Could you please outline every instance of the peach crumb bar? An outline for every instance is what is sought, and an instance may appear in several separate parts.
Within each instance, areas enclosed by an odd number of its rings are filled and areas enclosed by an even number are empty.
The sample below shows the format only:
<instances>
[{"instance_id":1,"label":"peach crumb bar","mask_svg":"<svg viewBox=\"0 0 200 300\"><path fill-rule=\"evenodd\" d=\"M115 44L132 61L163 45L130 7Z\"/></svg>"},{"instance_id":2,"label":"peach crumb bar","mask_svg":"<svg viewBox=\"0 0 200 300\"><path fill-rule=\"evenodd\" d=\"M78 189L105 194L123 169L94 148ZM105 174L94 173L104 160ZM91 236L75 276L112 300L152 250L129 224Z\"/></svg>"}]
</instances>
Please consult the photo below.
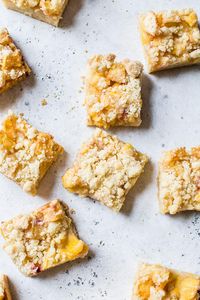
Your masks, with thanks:
<instances>
[{"instance_id":1,"label":"peach crumb bar","mask_svg":"<svg viewBox=\"0 0 200 300\"><path fill-rule=\"evenodd\" d=\"M22 13L31 17L50 24L56 26L58 26L68 2L68 0L3 0L4 3L6 7L12 10Z\"/></svg>"},{"instance_id":2,"label":"peach crumb bar","mask_svg":"<svg viewBox=\"0 0 200 300\"><path fill-rule=\"evenodd\" d=\"M91 58L88 63L88 71L85 82L86 82L85 94L85 105L87 109L87 124L91 126L96 126L104 128L108 128L112 126L139 126L141 123L141 119L140 115L142 106L141 91L141 78L143 66L139 61L131 61L127 59L121 62L117 62L115 54L110 54L108 55L96 55Z\"/></svg>"},{"instance_id":3,"label":"peach crumb bar","mask_svg":"<svg viewBox=\"0 0 200 300\"><path fill-rule=\"evenodd\" d=\"M181 272L164 267L165 266L150 264L143 264L139 268L135 281L132 300L198 300L200 297L200 277L197 275L189 273Z\"/></svg>"},{"instance_id":4,"label":"peach crumb bar","mask_svg":"<svg viewBox=\"0 0 200 300\"><path fill-rule=\"evenodd\" d=\"M8 278L6 275L0 275L0 300L12 300L12 298L10 292Z\"/></svg>"},{"instance_id":5,"label":"peach crumb bar","mask_svg":"<svg viewBox=\"0 0 200 300\"><path fill-rule=\"evenodd\" d=\"M139 152L131 145L121 141L115 136L109 134L97 128L92 138L86 143L82 147L76 159L72 168L68 169L63 177L63 186L70 191L78 194L82 196L88 196L103 203L116 211L120 211L126 196L129 191L134 185L141 174L148 159L147 156Z\"/></svg>"},{"instance_id":6,"label":"peach crumb bar","mask_svg":"<svg viewBox=\"0 0 200 300\"><path fill-rule=\"evenodd\" d=\"M11 112L10 111L3 123L3 127L0 131L0 172L4 175L11 179L21 186L23 190L34 195L36 194L39 183L49 168L63 151L62 147L56 143L51 135L39 131L30 125L20 116L18 116Z\"/></svg>"},{"instance_id":7,"label":"peach crumb bar","mask_svg":"<svg viewBox=\"0 0 200 300\"><path fill-rule=\"evenodd\" d=\"M2 93L16 84L27 77L31 72L30 68L29 67L24 60L22 56L21 51L17 48L9 34L6 28L1 28L0 31L0 93Z\"/></svg>"},{"instance_id":8,"label":"peach crumb bar","mask_svg":"<svg viewBox=\"0 0 200 300\"><path fill-rule=\"evenodd\" d=\"M191 150L187 151L185 147L181 148L178 148L174 150L168 151L165 152L159 163L158 188L158 192L160 205L160 209L162 213L176 214L178 212L186 210L195 210L200 211L200 147L193 147Z\"/></svg>"},{"instance_id":9,"label":"peach crumb bar","mask_svg":"<svg viewBox=\"0 0 200 300\"><path fill-rule=\"evenodd\" d=\"M182 10L176 10L160 12L155 12L151 11L145 14L140 17L140 27L142 43L144 47L145 53L150 73L164 69L200 63L200 31L198 25L198 19L194 9L184 9Z\"/></svg>"},{"instance_id":10,"label":"peach crumb bar","mask_svg":"<svg viewBox=\"0 0 200 300\"><path fill-rule=\"evenodd\" d=\"M55 200L50 202L28 215L20 215L8 221L2 222L0 230L5 240L4 249L5 250L22 273L28 276L34 276L43 271L61 264L86 256L88 252L88 246L81 240L77 236L76 231L71 218L69 217L68 208L65 204L58 200Z\"/></svg>"}]
</instances>

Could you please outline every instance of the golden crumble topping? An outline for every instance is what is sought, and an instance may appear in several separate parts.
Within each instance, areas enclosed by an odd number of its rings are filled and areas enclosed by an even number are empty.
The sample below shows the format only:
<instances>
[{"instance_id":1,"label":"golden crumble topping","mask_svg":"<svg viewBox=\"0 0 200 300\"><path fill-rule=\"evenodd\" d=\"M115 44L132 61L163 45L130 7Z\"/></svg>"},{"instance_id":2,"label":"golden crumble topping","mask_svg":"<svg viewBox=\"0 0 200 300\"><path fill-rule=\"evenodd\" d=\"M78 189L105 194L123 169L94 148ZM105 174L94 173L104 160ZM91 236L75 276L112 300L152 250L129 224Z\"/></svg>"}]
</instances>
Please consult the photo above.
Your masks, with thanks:
<instances>
[{"instance_id":1,"label":"golden crumble topping","mask_svg":"<svg viewBox=\"0 0 200 300\"><path fill-rule=\"evenodd\" d=\"M5 275L0 275L0 300L12 300L12 299L9 288L8 277Z\"/></svg>"},{"instance_id":2,"label":"golden crumble topping","mask_svg":"<svg viewBox=\"0 0 200 300\"><path fill-rule=\"evenodd\" d=\"M142 106L141 91L141 78L143 67L141 63L136 61L125 60L121 62L116 62L116 56L112 54L107 55L96 55L91 58L88 63L89 70L86 79L86 91L85 102L88 117L87 122L88 125L106 128L113 126L139 126L141 122L140 114Z\"/></svg>"},{"instance_id":3,"label":"golden crumble topping","mask_svg":"<svg viewBox=\"0 0 200 300\"><path fill-rule=\"evenodd\" d=\"M32 194L36 194L39 183L49 168L57 159L59 154L63 153L63 148L55 142L52 136L46 133L41 132L34 128L19 116L17 116L10 112L4 122L2 130L0 130L0 172L20 185L23 189L23 190Z\"/></svg>"},{"instance_id":4,"label":"golden crumble topping","mask_svg":"<svg viewBox=\"0 0 200 300\"><path fill-rule=\"evenodd\" d=\"M119 140L117 137L110 135L104 131L97 129L93 137L87 143L83 145L72 168L68 169L63 177L63 186L70 191L83 196L88 196L103 203L114 210L119 211L124 203L127 194L131 188L132 188L142 172L147 161L147 156L139 152L132 146Z\"/></svg>"},{"instance_id":5,"label":"golden crumble topping","mask_svg":"<svg viewBox=\"0 0 200 300\"><path fill-rule=\"evenodd\" d=\"M165 152L163 158L160 160L159 167L158 185L159 193L160 208L162 213L167 213L174 214L180 211L189 210L196 210L200 211L200 147L195 147L188 151L184 147L169 151Z\"/></svg>"},{"instance_id":6,"label":"golden crumble topping","mask_svg":"<svg viewBox=\"0 0 200 300\"><path fill-rule=\"evenodd\" d=\"M198 300L200 297L200 277L194 274L182 272L175 271L159 265L142 264L139 269L135 281L133 295L132 300Z\"/></svg>"},{"instance_id":7,"label":"golden crumble topping","mask_svg":"<svg viewBox=\"0 0 200 300\"><path fill-rule=\"evenodd\" d=\"M68 215L68 207L58 200L51 201L29 215L21 215L11 220L1 223L1 233L5 240L4 249L7 252L21 272L28 276L34 276L43 271L58 265L86 256L88 252L88 246L83 241L78 238L73 224L71 219Z\"/></svg>"},{"instance_id":8,"label":"golden crumble topping","mask_svg":"<svg viewBox=\"0 0 200 300\"><path fill-rule=\"evenodd\" d=\"M31 71L27 64L24 61L20 50L16 47L8 33L7 29L3 28L1 29L0 30L0 93L4 92L5 91L20 81L24 79L29 75Z\"/></svg>"},{"instance_id":9,"label":"golden crumble topping","mask_svg":"<svg viewBox=\"0 0 200 300\"><path fill-rule=\"evenodd\" d=\"M176 10L160 12L150 12L140 17L140 25L141 37L149 67L149 72L152 72L164 69L186 65L194 64L200 62L200 31L198 25L198 21L196 13L191 9L185 9L183 10Z\"/></svg>"},{"instance_id":10,"label":"golden crumble topping","mask_svg":"<svg viewBox=\"0 0 200 300\"><path fill-rule=\"evenodd\" d=\"M34 18L48 23L57 26L61 18L65 8L68 4L68 0L3 0L6 6L10 9L12 9L30 16Z\"/></svg>"}]
</instances>

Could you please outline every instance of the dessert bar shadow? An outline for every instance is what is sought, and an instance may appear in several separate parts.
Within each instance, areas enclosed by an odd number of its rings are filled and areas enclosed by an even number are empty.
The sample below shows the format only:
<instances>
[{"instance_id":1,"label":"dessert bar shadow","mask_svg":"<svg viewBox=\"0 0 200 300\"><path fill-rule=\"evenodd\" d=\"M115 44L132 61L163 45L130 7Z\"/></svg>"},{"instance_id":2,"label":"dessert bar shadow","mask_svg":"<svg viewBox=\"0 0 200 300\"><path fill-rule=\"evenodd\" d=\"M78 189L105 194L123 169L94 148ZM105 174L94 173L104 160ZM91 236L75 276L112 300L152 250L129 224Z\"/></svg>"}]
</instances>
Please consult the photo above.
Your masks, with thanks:
<instances>
[{"instance_id":1,"label":"dessert bar shadow","mask_svg":"<svg viewBox=\"0 0 200 300\"><path fill-rule=\"evenodd\" d=\"M174 77L185 76L185 74L191 74L193 77L195 74L199 74L200 70L200 63L198 66L198 64L196 65L184 66L171 69L162 70L151 74L151 76L154 76L158 78L158 77L162 79L163 78L170 78L172 81Z\"/></svg>"},{"instance_id":2,"label":"dessert bar shadow","mask_svg":"<svg viewBox=\"0 0 200 300\"><path fill-rule=\"evenodd\" d=\"M20 298L17 288L12 282L9 278L9 286L11 295L13 300L20 300Z\"/></svg>"},{"instance_id":3,"label":"dessert bar shadow","mask_svg":"<svg viewBox=\"0 0 200 300\"><path fill-rule=\"evenodd\" d=\"M70 27L74 22L76 16L81 9L83 5L84 1L85 0L69 0L69 2L66 8L61 21L60 22L59 27L63 28Z\"/></svg>"},{"instance_id":4,"label":"dessert bar shadow","mask_svg":"<svg viewBox=\"0 0 200 300\"><path fill-rule=\"evenodd\" d=\"M143 192L152 181L153 179L153 165L151 161L148 161L144 168L144 171L138 179L138 180L134 186L129 192L126 197L126 199L123 206L120 212L128 216L129 215L130 215L134 205L134 201L140 201L140 199L139 194Z\"/></svg>"},{"instance_id":5,"label":"dessert bar shadow","mask_svg":"<svg viewBox=\"0 0 200 300\"><path fill-rule=\"evenodd\" d=\"M91 249L89 249L89 251L85 258L79 258L73 261L67 262L63 264L56 266L38 274L37 277L31 277L34 279L45 280L51 278L56 277L57 274L62 273L66 273L66 277L68 278L65 279L70 279L67 277L68 275L68 274L73 267L78 267L78 265L88 264L86 263L95 257L94 251L93 253Z\"/></svg>"},{"instance_id":6,"label":"dessert bar shadow","mask_svg":"<svg viewBox=\"0 0 200 300\"><path fill-rule=\"evenodd\" d=\"M0 94L0 113L4 112L3 111L7 112L11 107L12 103L13 104L20 99L25 92L28 93L35 85L36 81L34 76L32 72L27 78L26 80L20 82L16 85L4 92L5 93Z\"/></svg>"},{"instance_id":7,"label":"dessert bar shadow","mask_svg":"<svg viewBox=\"0 0 200 300\"><path fill-rule=\"evenodd\" d=\"M143 73L142 78L142 88L141 92L143 104L142 106L141 115L142 122L138 129L147 129L151 127L152 119L152 113L151 109L152 101L151 97L152 91L153 85L152 87L152 82L150 78L150 77Z\"/></svg>"},{"instance_id":8,"label":"dessert bar shadow","mask_svg":"<svg viewBox=\"0 0 200 300\"><path fill-rule=\"evenodd\" d=\"M53 189L56 184L57 181L61 182L61 178L63 174L66 167L67 154L64 150L64 153L60 156L56 162L54 162L52 166L51 166L46 174L43 179L42 179L38 189L38 195L42 197L43 198L47 199L51 198Z\"/></svg>"}]
</instances>

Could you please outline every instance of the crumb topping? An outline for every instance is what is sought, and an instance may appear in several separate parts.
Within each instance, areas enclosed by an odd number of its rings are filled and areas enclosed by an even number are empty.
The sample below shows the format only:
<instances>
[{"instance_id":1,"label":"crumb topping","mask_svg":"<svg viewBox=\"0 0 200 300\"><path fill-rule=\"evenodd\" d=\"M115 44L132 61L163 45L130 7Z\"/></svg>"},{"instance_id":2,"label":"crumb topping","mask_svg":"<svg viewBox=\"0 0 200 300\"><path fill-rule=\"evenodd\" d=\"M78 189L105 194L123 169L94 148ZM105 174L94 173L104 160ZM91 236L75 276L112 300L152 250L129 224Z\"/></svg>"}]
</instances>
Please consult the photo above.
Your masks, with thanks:
<instances>
[{"instance_id":1,"label":"crumb topping","mask_svg":"<svg viewBox=\"0 0 200 300\"><path fill-rule=\"evenodd\" d=\"M89 142L83 145L72 168L68 169L63 178L63 185L70 191L84 196L88 196L101 202L114 210L119 211L124 203L126 196L130 189L132 188L142 172L147 160L147 156L139 152L132 146L119 140L117 137L110 135L104 131L97 129L94 135Z\"/></svg>"},{"instance_id":2,"label":"crumb topping","mask_svg":"<svg viewBox=\"0 0 200 300\"><path fill-rule=\"evenodd\" d=\"M36 275L40 272L55 266L75 259L86 255L88 251L87 245L77 237L72 221L68 215L68 207L58 200L53 201L48 203L29 215L21 215L11 220L1 223L1 233L5 240L4 249L10 256L21 272L28 276L32 276Z\"/></svg>"},{"instance_id":3,"label":"crumb topping","mask_svg":"<svg viewBox=\"0 0 200 300\"><path fill-rule=\"evenodd\" d=\"M0 172L16 182L23 188L23 190L32 194L36 194L39 183L53 162L55 162L59 154L63 153L63 148L55 142L51 135L41 132L29 125L22 117L14 115L11 111L3 123L3 127L0 131Z\"/></svg>"},{"instance_id":4,"label":"crumb topping","mask_svg":"<svg viewBox=\"0 0 200 300\"><path fill-rule=\"evenodd\" d=\"M88 73L86 77L86 89L85 104L87 109L88 119L88 125L94 125L100 127L107 128L111 126L139 126L141 122L140 114L142 106L141 93L141 76L143 68L142 63L135 61L131 61L127 59L121 62L116 62L116 57L113 53L108 55L96 55L91 58L88 63Z\"/></svg>"},{"instance_id":5,"label":"crumb topping","mask_svg":"<svg viewBox=\"0 0 200 300\"><path fill-rule=\"evenodd\" d=\"M146 14L141 16L140 21L141 36L149 66L149 71L152 72L163 69L177 66L198 63L200 62L200 31L198 25L198 21L196 13L191 9L185 9L183 10L176 10L160 12L156 13L151 11Z\"/></svg>"},{"instance_id":6,"label":"crumb topping","mask_svg":"<svg viewBox=\"0 0 200 300\"><path fill-rule=\"evenodd\" d=\"M169 151L165 152L165 153L159 164L159 176L158 180L159 188L159 198L162 212L167 213L174 214L180 211L187 210L200 210L200 147L195 147L188 151L184 147Z\"/></svg>"},{"instance_id":7,"label":"crumb topping","mask_svg":"<svg viewBox=\"0 0 200 300\"><path fill-rule=\"evenodd\" d=\"M20 80L25 78L31 71L28 66L24 61L20 50L16 47L8 33L7 29L3 28L1 29L0 30L0 93L12 86Z\"/></svg>"},{"instance_id":8,"label":"crumb topping","mask_svg":"<svg viewBox=\"0 0 200 300\"><path fill-rule=\"evenodd\" d=\"M142 264L139 269L134 286L133 296L132 299L135 300L167 300L165 299L174 300L198 300L199 296L198 292L200 287L200 277L196 275L188 273L180 272L175 271L159 265Z\"/></svg>"}]
</instances>

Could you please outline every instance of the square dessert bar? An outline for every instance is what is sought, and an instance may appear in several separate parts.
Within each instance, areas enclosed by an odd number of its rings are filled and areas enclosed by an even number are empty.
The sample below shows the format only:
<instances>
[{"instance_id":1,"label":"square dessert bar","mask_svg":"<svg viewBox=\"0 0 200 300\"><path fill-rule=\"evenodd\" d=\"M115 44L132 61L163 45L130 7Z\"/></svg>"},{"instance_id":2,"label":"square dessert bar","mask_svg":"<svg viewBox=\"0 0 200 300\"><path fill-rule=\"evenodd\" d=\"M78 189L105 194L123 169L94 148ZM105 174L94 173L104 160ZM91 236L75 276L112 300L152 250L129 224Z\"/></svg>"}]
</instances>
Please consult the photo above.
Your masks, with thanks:
<instances>
[{"instance_id":1,"label":"square dessert bar","mask_svg":"<svg viewBox=\"0 0 200 300\"><path fill-rule=\"evenodd\" d=\"M41 132L31 126L21 117L10 112L4 121L2 130L0 130L0 172L20 185L23 189L25 191L34 195L36 194L39 183L49 168L57 159L59 154L63 153L63 148L55 142L52 136L46 133Z\"/></svg>"},{"instance_id":2,"label":"square dessert bar","mask_svg":"<svg viewBox=\"0 0 200 300\"><path fill-rule=\"evenodd\" d=\"M1 233L5 240L4 249L5 250L22 273L27 276L34 276L41 272L64 263L86 256L88 252L88 246L81 240L77 236L75 228L68 212L68 207L59 200L55 200L50 202L28 215L20 215L8 221L2 222L0 229Z\"/></svg>"},{"instance_id":3,"label":"square dessert bar","mask_svg":"<svg viewBox=\"0 0 200 300\"><path fill-rule=\"evenodd\" d=\"M120 211L126 196L129 191L134 185L141 174L147 161L147 156L139 152L130 144L122 142L118 138L107 133L97 128L95 133L91 139L87 143L83 145L76 159L72 168L68 169L63 177L63 186L70 191L78 194L82 196L88 196L103 203L116 211Z\"/></svg>"},{"instance_id":4,"label":"square dessert bar","mask_svg":"<svg viewBox=\"0 0 200 300\"><path fill-rule=\"evenodd\" d=\"M88 63L88 72L86 78L85 99L85 103L87 110L87 124L91 126L96 126L106 128L113 126L139 126L141 123L141 119L140 115L142 106L141 91L141 78L143 66L140 62L135 61L131 61L127 59L121 62L116 62L116 56L112 54L107 55L96 55L91 58Z\"/></svg>"},{"instance_id":5,"label":"square dessert bar","mask_svg":"<svg viewBox=\"0 0 200 300\"><path fill-rule=\"evenodd\" d=\"M8 278L6 275L0 275L0 300L12 300L12 298L10 292Z\"/></svg>"},{"instance_id":6,"label":"square dessert bar","mask_svg":"<svg viewBox=\"0 0 200 300\"><path fill-rule=\"evenodd\" d=\"M60 20L68 3L68 0L3 0L4 3L6 7L13 10L24 14L39 20L50 24L56 26L58 26Z\"/></svg>"},{"instance_id":7,"label":"square dessert bar","mask_svg":"<svg viewBox=\"0 0 200 300\"><path fill-rule=\"evenodd\" d=\"M163 156L159 163L158 188L158 193L160 205L160 209L162 213L176 214L178 212L186 210L195 210L200 211L200 147L195 147L188 151L183 147L170 151L166 151Z\"/></svg>"},{"instance_id":8,"label":"square dessert bar","mask_svg":"<svg viewBox=\"0 0 200 300\"><path fill-rule=\"evenodd\" d=\"M20 51L13 42L13 41L8 32L6 28L1 28L0 31L0 93L2 93L16 84L27 77L31 72L30 68L28 66L24 60Z\"/></svg>"},{"instance_id":9,"label":"square dessert bar","mask_svg":"<svg viewBox=\"0 0 200 300\"><path fill-rule=\"evenodd\" d=\"M158 265L142 264L139 268L134 285L133 295L132 300L159 300L164 299L173 300L198 300L200 295L200 277L194 274L182 272L180 272Z\"/></svg>"},{"instance_id":10,"label":"square dessert bar","mask_svg":"<svg viewBox=\"0 0 200 300\"><path fill-rule=\"evenodd\" d=\"M191 9L185 9L183 10L176 10L160 12L149 12L140 17L140 27L142 43L144 47L145 53L149 68L149 72L153 72L170 68L200 63L200 31L198 25L198 21L196 13Z\"/></svg>"}]
</instances>

